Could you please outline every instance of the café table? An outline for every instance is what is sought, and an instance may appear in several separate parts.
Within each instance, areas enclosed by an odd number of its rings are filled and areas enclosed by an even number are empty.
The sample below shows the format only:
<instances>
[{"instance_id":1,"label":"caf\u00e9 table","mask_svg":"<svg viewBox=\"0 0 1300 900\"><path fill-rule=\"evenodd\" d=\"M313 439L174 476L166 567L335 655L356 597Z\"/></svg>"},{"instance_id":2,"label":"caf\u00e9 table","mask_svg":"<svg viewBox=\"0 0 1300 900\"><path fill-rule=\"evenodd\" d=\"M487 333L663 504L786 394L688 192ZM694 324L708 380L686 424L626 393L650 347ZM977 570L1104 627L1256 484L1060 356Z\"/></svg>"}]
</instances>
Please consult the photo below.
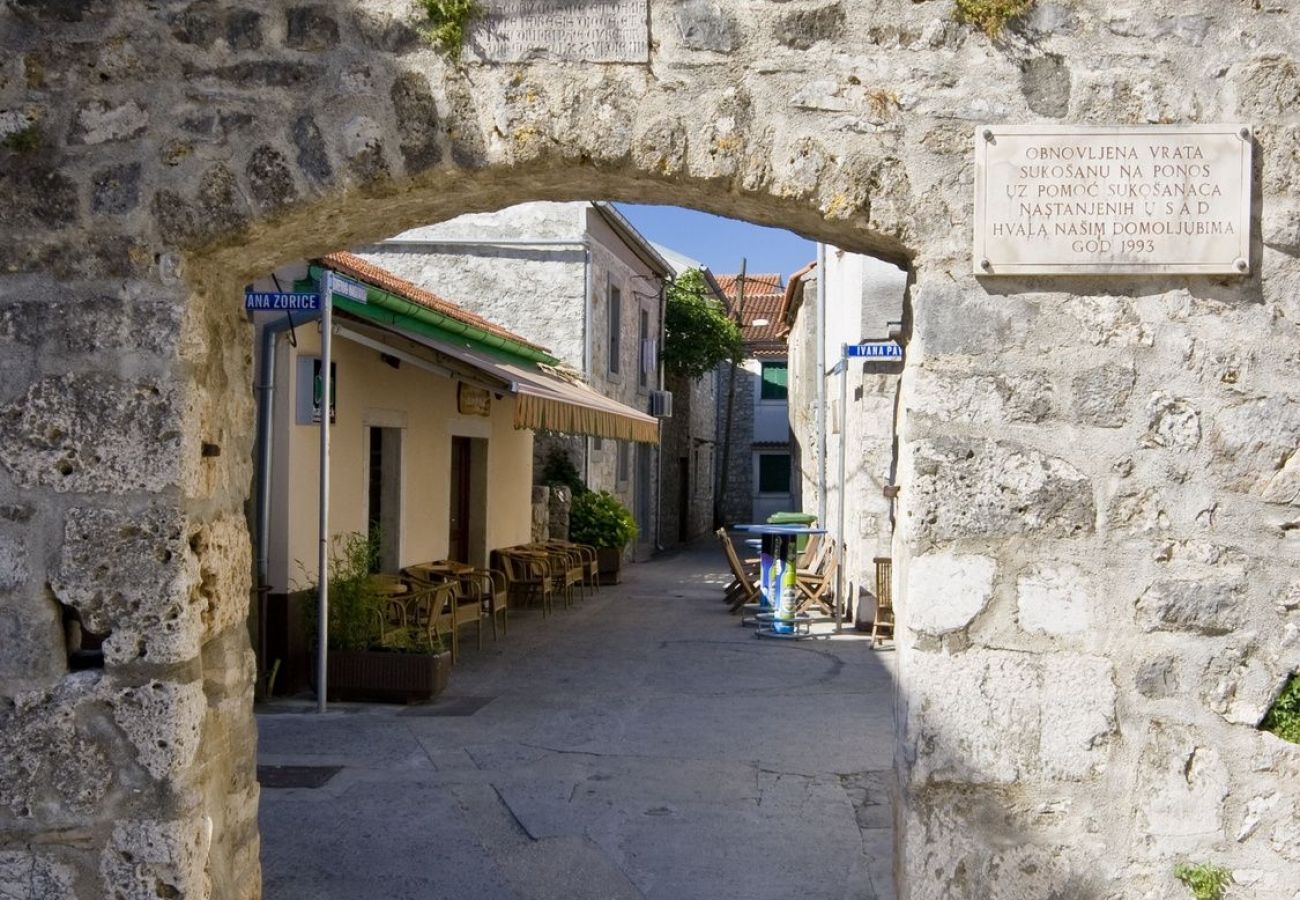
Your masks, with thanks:
<instances>
[{"instance_id":1,"label":"caf\u00e9 table","mask_svg":"<svg viewBox=\"0 0 1300 900\"><path fill-rule=\"evenodd\" d=\"M776 525L763 523L733 525L732 530L740 533L757 534L760 539L760 592L763 604L772 613L772 630L774 634L789 635L795 632L797 540L800 536L826 534L826 529L801 525Z\"/></svg>"}]
</instances>

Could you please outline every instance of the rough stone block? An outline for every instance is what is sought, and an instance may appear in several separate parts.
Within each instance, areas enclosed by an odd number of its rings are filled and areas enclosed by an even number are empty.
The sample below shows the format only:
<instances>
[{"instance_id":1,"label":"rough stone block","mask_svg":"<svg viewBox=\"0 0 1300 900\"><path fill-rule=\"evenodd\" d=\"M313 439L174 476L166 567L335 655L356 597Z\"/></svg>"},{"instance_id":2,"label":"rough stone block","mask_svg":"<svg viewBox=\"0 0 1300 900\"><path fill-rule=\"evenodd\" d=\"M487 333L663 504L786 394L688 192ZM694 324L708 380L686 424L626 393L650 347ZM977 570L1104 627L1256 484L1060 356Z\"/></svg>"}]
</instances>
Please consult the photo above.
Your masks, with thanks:
<instances>
[{"instance_id":1,"label":"rough stone block","mask_svg":"<svg viewBox=\"0 0 1300 900\"><path fill-rule=\"evenodd\" d=\"M1136 371L1130 367L1115 365L1105 365L1082 372L1073 379L1074 411L1077 418L1083 424L1109 428L1118 428L1125 424L1127 417L1127 405L1136 381Z\"/></svg>"},{"instance_id":2,"label":"rough stone block","mask_svg":"<svg viewBox=\"0 0 1300 900\"><path fill-rule=\"evenodd\" d=\"M725 53L733 51L737 45L736 24L729 14L723 11L716 0L682 0L675 7L672 14L674 23L683 46L688 49Z\"/></svg>"},{"instance_id":3,"label":"rough stone block","mask_svg":"<svg viewBox=\"0 0 1300 900\"><path fill-rule=\"evenodd\" d=\"M301 6L288 9L286 13L286 46L302 51L318 51L325 50L337 44L339 40L339 31L337 21L327 13L328 6Z\"/></svg>"},{"instance_id":4,"label":"rough stone block","mask_svg":"<svg viewBox=\"0 0 1300 900\"><path fill-rule=\"evenodd\" d=\"M914 446L912 497L913 531L922 546L967 538L1000 537L1018 534L1067 537L1092 532L1095 513L1091 482L1067 462L1037 450L1007 442L958 440L954 437L917 441Z\"/></svg>"},{"instance_id":5,"label":"rough stone block","mask_svg":"<svg viewBox=\"0 0 1300 900\"><path fill-rule=\"evenodd\" d=\"M85 672L69 675L52 690L19 694L10 706L0 711L0 800L18 820L34 821L50 827L81 825L94 814L115 779L114 770L99 741L102 733L95 722L94 709L100 701L101 672Z\"/></svg>"},{"instance_id":6,"label":"rough stone block","mask_svg":"<svg viewBox=\"0 0 1300 900\"><path fill-rule=\"evenodd\" d=\"M260 209L271 209L291 203L297 196L297 189L287 160L280 151L269 145L261 145L251 154L245 170L252 198Z\"/></svg>"},{"instance_id":7,"label":"rough stone block","mask_svg":"<svg viewBox=\"0 0 1300 900\"><path fill-rule=\"evenodd\" d=\"M399 76L395 81L390 92L399 138L399 149L403 157L407 172L412 174L424 170L437 163L441 158L441 150L438 141L439 116L436 104L427 79L419 73L411 72Z\"/></svg>"},{"instance_id":8,"label":"rough stone block","mask_svg":"<svg viewBox=\"0 0 1300 900\"><path fill-rule=\"evenodd\" d=\"M1187 631L1211 636L1228 634L1237 628L1240 621L1244 585L1241 581L1204 579L1195 581L1159 580L1145 589L1136 601L1137 621L1144 631Z\"/></svg>"},{"instance_id":9,"label":"rough stone block","mask_svg":"<svg viewBox=\"0 0 1300 900\"><path fill-rule=\"evenodd\" d=\"M137 751L137 761L156 779L162 780L183 770L192 763L199 748L200 734L207 706L202 683L177 684L169 682L153 681L144 685L122 689L108 698L115 722L122 728Z\"/></svg>"},{"instance_id":10,"label":"rough stone block","mask_svg":"<svg viewBox=\"0 0 1300 900\"><path fill-rule=\"evenodd\" d=\"M1023 422L1040 422L1053 412L1054 402L1051 382L1043 374L1031 372L1011 378L1003 376L921 369L907 396L909 408L916 414L932 416L943 422L1000 425L1006 421Z\"/></svg>"},{"instance_id":11,"label":"rough stone block","mask_svg":"<svg viewBox=\"0 0 1300 900\"><path fill-rule=\"evenodd\" d=\"M1130 347L1151 347L1154 340L1149 330L1138 314L1132 300L1124 297L1103 296L1073 298L1067 309L1082 328L1082 337L1090 343L1099 346Z\"/></svg>"},{"instance_id":12,"label":"rough stone block","mask_svg":"<svg viewBox=\"0 0 1300 900\"><path fill-rule=\"evenodd\" d=\"M1212 466L1215 471L1229 477L1229 488L1244 492L1261 493L1300 446L1300 403L1282 393L1266 397L1253 399L1217 412L1209 423L1207 443L1214 452Z\"/></svg>"},{"instance_id":13,"label":"rough stone block","mask_svg":"<svg viewBox=\"0 0 1300 900\"><path fill-rule=\"evenodd\" d=\"M33 385L22 400L0 408L0 462L22 487L47 486L59 491L95 491L108 492L157 491L177 482L182 444L180 433L181 411L173 390L145 382L130 382L111 375L86 375L47 377Z\"/></svg>"},{"instance_id":14,"label":"rough stone block","mask_svg":"<svg viewBox=\"0 0 1300 900\"><path fill-rule=\"evenodd\" d=\"M1116 705L1117 693L1110 661L1099 657L1068 655L1047 655L1042 660L1043 674L1041 704L1039 758L1043 776L1053 780L1081 780L1094 777L1104 770L1108 755L1108 743L1116 728Z\"/></svg>"},{"instance_id":15,"label":"rough stone block","mask_svg":"<svg viewBox=\"0 0 1300 900\"><path fill-rule=\"evenodd\" d=\"M198 654L204 631L203 620L207 604L200 602L200 563L191 546L188 523L178 512L161 506L142 510L74 508L67 514L63 552L51 585L59 601L76 608L85 627L95 634L109 634L104 644L105 658L110 664L141 660L158 663L187 661Z\"/></svg>"},{"instance_id":16,"label":"rough stone block","mask_svg":"<svg viewBox=\"0 0 1300 900\"><path fill-rule=\"evenodd\" d=\"M73 873L71 868L33 850L0 850L0 897L4 900L75 900L76 894L73 888Z\"/></svg>"},{"instance_id":17,"label":"rough stone block","mask_svg":"<svg viewBox=\"0 0 1300 900\"><path fill-rule=\"evenodd\" d=\"M901 618L908 628L930 634L943 634L965 628L982 612L991 599L997 566L995 560L987 556L932 553L913 558L908 568L907 599Z\"/></svg>"},{"instance_id":18,"label":"rough stone block","mask_svg":"<svg viewBox=\"0 0 1300 900\"><path fill-rule=\"evenodd\" d=\"M1184 400L1173 397L1162 391L1157 391L1150 397L1146 409L1147 431L1142 444L1147 447L1162 447L1174 450L1185 451L1193 449L1201 442L1201 430L1198 412Z\"/></svg>"},{"instance_id":19,"label":"rough stone block","mask_svg":"<svg viewBox=\"0 0 1300 900\"><path fill-rule=\"evenodd\" d=\"M1201 679L1201 696L1209 707L1230 723L1253 726L1260 724L1274 697L1276 686L1285 676L1281 673L1274 673L1252 646L1229 648L1211 658Z\"/></svg>"},{"instance_id":20,"label":"rough stone block","mask_svg":"<svg viewBox=\"0 0 1300 900\"><path fill-rule=\"evenodd\" d=\"M82 103L74 116L68 138L68 143L91 145L114 141L123 141L139 136L147 129L149 122L149 112L134 99L116 105L104 100L90 100Z\"/></svg>"},{"instance_id":21,"label":"rough stone block","mask_svg":"<svg viewBox=\"0 0 1300 900\"><path fill-rule=\"evenodd\" d=\"M1034 566L1019 575L1017 579L1017 618L1021 627L1028 631L1061 636L1085 633L1091 622L1091 600L1088 577L1074 565L1046 563Z\"/></svg>"},{"instance_id":22,"label":"rough stone block","mask_svg":"<svg viewBox=\"0 0 1300 900\"><path fill-rule=\"evenodd\" d=\"M25 583L29 575L28 558L26 544L21 535L7 535L0 532L0 593L13 591Z\"/></svg>"},{"instance_id":23,"label":"rough stone block","mask_svg":"<svg viewBox=\"0 0 1300 900\"><path fill-rule=\"evenodd\" d=\"M1140 666L1134 678L1135 687L1143 696L1153 700L1164 699L1178 694L1180 690L1179 672L1179 658L1174 656L1161 656L1146 661Z\"/></svg>"},{"instance_id":24,"label":"rough stone block","mask_svg":"<svg viewBox=\"0 0 1300 900\"><path fill-rule=\"evenodd\" d=\"M111 842L101 855L100 870L105 895L126 900L157 900L161 897L201 897L210 895L211 886L206 884L204 868L212 837L212 822L208 821L182 820L175 821L133 820L120 822L114 827Z\"/></svg>"},{"instance_id":25,"label":"rough stone block","mask_svg":"<svg viewBox=\"0 0 1300 900\"><path fill-rule=\"evenodd\" d=\"M1158 849L1173 851L1199 845L1201 841L1221 837L1224 826L1223 805L1229 790L1229 770L1217 750L1202 744L1191 729L1163 722L1155 722L1141 754L1134 797L1137 805L1138 827L1148 841Z\"/></svg>"}]
</instances>

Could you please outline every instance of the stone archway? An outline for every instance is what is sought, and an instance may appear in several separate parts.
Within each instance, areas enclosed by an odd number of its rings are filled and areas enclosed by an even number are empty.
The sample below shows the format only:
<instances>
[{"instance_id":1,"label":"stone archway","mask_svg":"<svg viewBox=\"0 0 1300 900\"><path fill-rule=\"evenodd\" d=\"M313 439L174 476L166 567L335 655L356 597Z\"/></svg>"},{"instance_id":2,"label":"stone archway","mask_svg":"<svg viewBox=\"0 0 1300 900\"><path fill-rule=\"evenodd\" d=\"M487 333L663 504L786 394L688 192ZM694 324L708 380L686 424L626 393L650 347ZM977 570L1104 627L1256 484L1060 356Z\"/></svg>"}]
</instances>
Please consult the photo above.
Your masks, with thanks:
<instances>
[{"instance_id":1,"label":"stone archway","mask_svg":"<svg viewBox=\"0 0 1300 900\"><path fill-rule=\"evenodd\" d=\"M1300 665L1295 451L1300 442L1300 384L1294 376L1297 319L1297 13L1268 1L1179 18L1157 1L1118 14L1100 0L1045 3L1000 45L951 20L951 4L652 0L645 62L588 65L553 60L453 67L413 32L411 6L394 0L340 0L272 9L207 0L184 5L14 0L3 11L0 338L0 653L0 886L17 896L252 896L258 893L250 650L243 628L250 565L243 509L251 472L251 338L236 297L244 282L282 260L364 242L416 224L529 199L602 198L685 204L781 227L912 264L912 335L900 427L900 508L899 885L902 896L1139 896L1165 887L1175 858L1212 858L1253 872L1260 891L1282 891L1296 862L1298 752L1253 728L1287 672ZM1256 131L1258 233L1250 278L979 280L970 274L972 123L1043 117L1114 122L1250 119ZM107 636L103 671L69 672L66 621Z\"/></svg>"}]
</instances>

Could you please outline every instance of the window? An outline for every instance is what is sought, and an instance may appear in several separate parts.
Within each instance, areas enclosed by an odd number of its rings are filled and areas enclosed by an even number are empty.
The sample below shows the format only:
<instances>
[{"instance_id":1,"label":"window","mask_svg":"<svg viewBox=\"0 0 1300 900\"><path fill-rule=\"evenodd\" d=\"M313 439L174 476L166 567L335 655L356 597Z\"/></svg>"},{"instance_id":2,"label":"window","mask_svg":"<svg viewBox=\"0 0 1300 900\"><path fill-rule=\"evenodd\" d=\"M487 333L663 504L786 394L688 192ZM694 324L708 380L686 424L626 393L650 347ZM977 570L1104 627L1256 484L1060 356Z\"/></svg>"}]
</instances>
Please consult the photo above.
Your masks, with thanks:
<instances>
[{"instance_id":1,"label":"window","mask_svg":"<svg viewBox=\"0 0 1300 900\"><path fill-rule=\"evenodd\" d=\"M786 362L763 362L761 370L761 383L760 400L785 401L788 397L788 371Z\"/></svg>"},{"instance_id":2,"label":"window","mask_svg":"<svg viewBox=\"0 0 1300 900\"><path fill-rule=\"evenodd\" d=\"M621 341L622 322L621 317L621 291L610 283L608 287L608 372L616 374L620 372Z\"/></svg>"},{"instance_id":3,"label":"window","mask_svg":"<svg viewBox=\"0 0 1300 900\"><path fill-rule=\"evenodd\" d=\"M787 453L774 454L759 454L758 490L760 494L789 494L791 481L791 456Z\"/></svg>"}]
</instances>

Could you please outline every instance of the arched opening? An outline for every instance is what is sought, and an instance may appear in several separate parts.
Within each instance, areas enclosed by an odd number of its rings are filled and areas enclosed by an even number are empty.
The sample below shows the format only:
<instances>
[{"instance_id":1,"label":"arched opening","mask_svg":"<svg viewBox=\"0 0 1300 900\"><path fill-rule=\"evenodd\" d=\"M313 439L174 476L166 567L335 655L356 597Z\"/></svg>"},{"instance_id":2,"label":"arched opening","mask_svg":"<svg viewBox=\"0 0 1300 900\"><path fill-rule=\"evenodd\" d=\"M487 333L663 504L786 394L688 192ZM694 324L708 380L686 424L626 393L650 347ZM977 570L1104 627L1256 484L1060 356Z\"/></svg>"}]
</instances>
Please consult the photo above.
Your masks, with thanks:
<instances>
[{"instance_id":1,"label":"arched opening","mask_svg":"<svg viewBox=\"0 0 1300 900\"><path fill-rule=\"evenodd\" d=\"M346 896L368 888L470 897L512 890L528 895L540 877L571 896L650 890L672 896L783 895L793 890L838 896L847 885L869 897L893 895L893 664L873 659L867 641L789 648L738 637L714 584L727 563L712 547L701 560L699 553L633 572L619 599L589 598L560 625L522 618L507 641L462 649L449 699L429 707L363 712L345 705L324 719L287 714L305 707L271 704L260 717L263 769L262 823L265 888L270 896ZM609 274L602 244L595 267L547 227L584 213L582 204L536 204L517 233L491 228L475 242L468 227L406 231L397 242L360 242L357 257L394 274L421 278L423 287L462 298L467 286L490 287L467 245L490 253L497 269L521 258L533 266L570 265L581 293L595 294L594 321L606 322L611 291L638 292ZM805 285L781 283L771 310L761 305L772 287L754 275L741 319L753 332L774 334L783 299ZM368 390L412 460L429 458L392 387ZM345 314L339 335L399 360L405 378L421 349L395 341L377 349L363 319ZM562 276L533 274L517 297L499 296L491 303L499 320L522 319L530 294ZM750 510L725 521L764 521L775 496L756 467ZM775 455L779 448L759 427L734 448L755 460ZM706 845L720 827L738 846L709 865ZM587 329L552 328L552 346L579 345ZM404 478L439 479L444 466L430 461L427 472L409 468ZM284 267L276 280L256 287L305 287ZM354 425L348 399L339 395L339 431ZM295 356L318 352L304 322ZM340 379L359 381L357 361L341 357ZM423 389L425 416L451 418ZM598 370L609 369L606 339L596 336ZM755 380L743 404L768 406ZM679 607L708 607L704 624L683 614ZM357 280L377 273L344 267ZM307 427L308 455L314 452L314 427ZM446 881L449 868L471 873ZM781 509L795 500L788 484ZM500 437L486 439L489 459ZM756 363L772 362L766 345ZM893 302L902 309L902 281Z\"/></svg>"}]
</instances>

